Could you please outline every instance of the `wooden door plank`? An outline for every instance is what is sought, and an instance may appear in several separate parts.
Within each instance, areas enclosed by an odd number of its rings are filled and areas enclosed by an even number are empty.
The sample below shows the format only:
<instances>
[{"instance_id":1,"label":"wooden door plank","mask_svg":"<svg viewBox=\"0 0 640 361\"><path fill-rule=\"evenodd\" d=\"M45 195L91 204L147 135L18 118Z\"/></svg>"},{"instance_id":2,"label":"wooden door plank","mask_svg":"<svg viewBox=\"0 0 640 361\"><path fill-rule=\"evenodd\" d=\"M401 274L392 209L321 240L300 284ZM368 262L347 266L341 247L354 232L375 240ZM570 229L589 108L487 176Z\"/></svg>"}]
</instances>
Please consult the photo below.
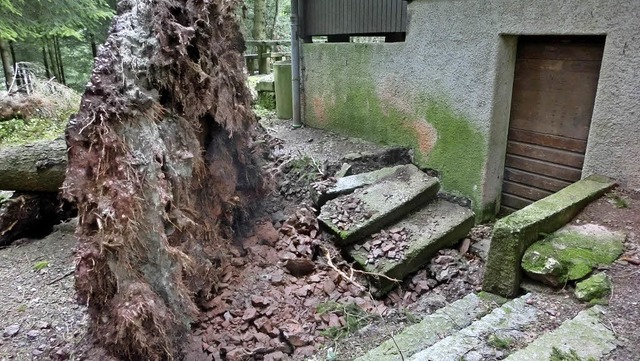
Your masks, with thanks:
<instances>
[{"instance_id":1,"label":"wooden door plank","mask_svg":"<svg viewBox=\"0 0 640 361\"><path fill-rule=\"evenodd\" d=\"M539 160L529 159L524 157L508 154L506 155L505 165L508 167L513 168L560 179L565 181L574 182L581 178L581 170L552 163Z\"/></svg>"},{"instance_id":2,"label":"wooden door plank","mask_svg":"<svg viewBox=\"0 0 640 361\"><path fill-rule=\"evenodd\" d=\"M503 183L503 192L523 198L535 201L540 200L554 193L549 191L537 188L530 186L505 180Z\"/></svg>"},{"instance_id":3,"label":"wooden door plank","mask_svg":"<svg viewBox=\"0 0 640 361\"><path fill-rule=\"evenodd\" d=\"M520 170L506 167L505 169L504 180L506 180L531 185L538 188L554 192L559 191L572 183L565 181L549 177Z\"/></svg>"},{"instance_id":4,"label":"wooden door plank","mask_svg":"<svg viewBox=\"0 0 640 361\"><path fill-rule=\"evenodd\" d=\"M503 193L501 199L501 205L514 209L521 209L533 203L533 201L518 197L518 196L513 195L505 193Z\"/></svg>"},{"instance_id":5,"label":"wooden door plank","mask_svg":"<svg viewBox=\"0 0 640 361\"><path fill-rule=\"evenodd\" d=\"M528 90L521 89L518 96L512 100L511 122L515 128L583 140L587 140L590 127L590 121L593 111L593 101L588 103L583 100L588 95L581 91L567 92Z\"/></svg>"},{"instance_id":6,"label":"wooden door plank","mask_svg":"<svg viewBox=\"0 0 640 361\"><path fill-rule=\"evenodd\" d=\"M533 144L529 144L509 140L507 147L507 152L510 154L523 156L529 158L537 159L545 161L551 160L555 163L575 168L582 169L584 161L584 156L583 154L550 148Z\"/></svg>"},{"instance_id":7,"label":"wooden door plank","mask_svg":"<svg viewBox=\"0 0 640 361\"><path fill-rule=\"evenodd\" d=\"M529 131L512 127L509 131L508 139L520 142L540 145L557 149L565 150L584 154L587 144L586 140L581 140L554 135Z\"/></svg>"}]
</instances>

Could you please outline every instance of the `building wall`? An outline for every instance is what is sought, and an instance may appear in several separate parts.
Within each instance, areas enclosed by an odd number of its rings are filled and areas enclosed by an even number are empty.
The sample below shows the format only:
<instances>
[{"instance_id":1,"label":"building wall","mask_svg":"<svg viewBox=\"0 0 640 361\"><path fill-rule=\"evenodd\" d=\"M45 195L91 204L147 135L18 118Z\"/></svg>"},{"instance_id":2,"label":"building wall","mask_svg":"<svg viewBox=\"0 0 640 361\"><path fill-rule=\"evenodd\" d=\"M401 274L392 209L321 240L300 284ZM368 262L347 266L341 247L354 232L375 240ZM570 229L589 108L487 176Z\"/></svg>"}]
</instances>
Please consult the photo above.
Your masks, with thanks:
<instances>
[{"instance_id":1,"label":"building wall","mask_svg":"<svg viewBox=\"0 0 640 361\"><path fill-rule=\"evenodd\" d=\"M443 190L470 198L474 209L483 219L495 212L501 189L517 41L517 35L607 35L583 173L584 177L596 172L616 178L624 186L640 189L640 0L416 0L409 4L409 21L406 42L369 44L350 43L308 44L303 45L303 91L304 121L311 126L334 129L359 137L390 144L414 146L417 164L440 171Z\"/></svg>"}]
</instances>

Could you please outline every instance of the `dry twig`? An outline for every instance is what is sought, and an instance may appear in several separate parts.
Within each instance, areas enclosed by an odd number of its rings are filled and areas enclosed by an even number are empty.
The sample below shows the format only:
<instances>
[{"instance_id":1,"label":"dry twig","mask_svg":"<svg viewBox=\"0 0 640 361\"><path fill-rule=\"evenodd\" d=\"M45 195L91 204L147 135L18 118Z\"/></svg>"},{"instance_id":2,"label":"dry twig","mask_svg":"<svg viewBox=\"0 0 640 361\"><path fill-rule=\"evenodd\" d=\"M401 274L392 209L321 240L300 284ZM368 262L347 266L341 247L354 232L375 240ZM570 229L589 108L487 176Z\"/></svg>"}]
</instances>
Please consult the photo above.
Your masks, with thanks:
<instances>
[{"instance_id":1,"label":"dry twig","mask_svg":"<svg viewBox=\"0 0 640 361\"><path fill-rule=\"evenodd\" d=\"M327 261L327 265L339 274L343 278L347 281L353 284L362 290L365 290L366 288L358 283L354 278L354 274L356 273L378 277L381 277L393 282L399 283L400 280L392 278L380 273L370 272L355 269L349 265L349 274L341 270L333 263L331 254L325 247L321 247Z\"/></svg>"}]
</instances>

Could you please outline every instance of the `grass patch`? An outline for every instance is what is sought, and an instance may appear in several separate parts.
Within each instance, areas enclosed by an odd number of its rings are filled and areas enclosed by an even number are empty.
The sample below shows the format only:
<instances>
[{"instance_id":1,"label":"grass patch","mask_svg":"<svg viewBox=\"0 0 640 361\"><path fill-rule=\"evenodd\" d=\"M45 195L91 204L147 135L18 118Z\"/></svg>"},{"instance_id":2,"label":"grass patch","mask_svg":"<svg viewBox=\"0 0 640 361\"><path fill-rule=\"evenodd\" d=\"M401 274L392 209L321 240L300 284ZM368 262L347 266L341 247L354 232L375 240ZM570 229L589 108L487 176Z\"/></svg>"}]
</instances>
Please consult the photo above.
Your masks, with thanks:
<instances>
[{"instance_id":1,"label":"grass patch","mask_svg":"<svg viewBox=\"0 0 640 361\"><path fill-rule=\"evenodd\" d=\"M295 183L300 183L307 184L321 179L323 175L321 171L322 166L312 158L308 156L304 156L304 157L292 159L287 165L284 171L289 174L290 179L293 179Z\"/></svg>"},{"instance_id":2,"label":"grass patch","mask_svg":"<svg viewBox=\"0 0 640 361\"><path fill-rule=\"evenodd\" d=\"M17 311L23 313L21 312L26 312L27 308L27 305L26 304L22 304L18 307Z\"/></svg>"},{"instance_id":3,"label":"grass patch","mask_svg":"<svg viewBox=\"0 0 640 361\"><path fill-rule=\"evenodd\" d=\"M49 261L45 261L40 261L36 262L33 266L33 268L35 271L39 271L49 266Z\"/></svg>"},{"instance_id":4,"label":"grass patch","mask_svg":"<svg viewBox=\"0 0 640 361\"><path fill-rule=\"evenodd\" d=\"M579 356L576 351L572 349L568 352L565 352L555 347L553 347L550 357L549 361L597 361L595 358L591 357L584 359Z\"/></svg>"},{"instance_id":5,"label":"grass patch","mask_svg":"<svg viewBox=\"0 0 640 361\"><path fill-rule=\"evenodd\" d=\"M420 322L421 322L421 318L417 316L416 315L405 308L402 308L402 312L408 323L409 322L411 324L416 324Z\"/></svg>"},{"instance_id":6,"label":"grass patch","mask_svg":"<svg viewBox=\"0 0 640 361\"><path fill-rule=\"evenodd\" d=\"M508 337L503 337L496 335L490 335L487 340L488 345L496 349L500 350L504 350L509 349L513 346L514 340Z\"/></svg>"},{"instance_id":7,"label":"grass patch","mask_svg":"<svg viewBox=\"0 0 640 361\"><path fill-rule=\"evenodd\" d=\"M346 323L342 326L333 326L321 331L321 335L335 341L339 340L349 335L378 318L378 316L366 312L354 303L342 304L332 301L320 304L316 310L320 315L333 313L344 318Z\"/></svg>"},{"instance_id":8,"label":"grass patch","mask_svg":"<svg viewBox=\"0 0 640 361\"><path fill-rule=\"evenodd\" d=\"M612 193L607 196L609 202L617 208L628 208L628 201L624 198L622 197L617 194Z\"/></svg>"}]
</instances>

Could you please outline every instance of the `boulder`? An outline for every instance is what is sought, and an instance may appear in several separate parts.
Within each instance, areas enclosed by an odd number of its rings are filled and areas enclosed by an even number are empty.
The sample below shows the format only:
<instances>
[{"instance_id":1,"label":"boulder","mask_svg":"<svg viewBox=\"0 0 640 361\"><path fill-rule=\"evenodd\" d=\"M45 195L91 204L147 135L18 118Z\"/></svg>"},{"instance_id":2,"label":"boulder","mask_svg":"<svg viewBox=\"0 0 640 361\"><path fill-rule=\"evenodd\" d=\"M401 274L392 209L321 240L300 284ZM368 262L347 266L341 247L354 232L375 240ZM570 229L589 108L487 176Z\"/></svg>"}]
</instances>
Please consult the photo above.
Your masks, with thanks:
<instances>
[{"instance_id":1,"label":"boulder","mask_svg":"<svg viewBox=\"0 0 640 361\"><path fill-rule=\"evenodd\" d=\"M528 276L544 283L555 287L563 285L568 281L579 280L590 274L595 267L611 264L622 254L625 235L619 232L613 232L602 226L591 224L583 225L568 225L534 244L527 249L521 263L523 269Z\"/></svg>"}]
</instances>

